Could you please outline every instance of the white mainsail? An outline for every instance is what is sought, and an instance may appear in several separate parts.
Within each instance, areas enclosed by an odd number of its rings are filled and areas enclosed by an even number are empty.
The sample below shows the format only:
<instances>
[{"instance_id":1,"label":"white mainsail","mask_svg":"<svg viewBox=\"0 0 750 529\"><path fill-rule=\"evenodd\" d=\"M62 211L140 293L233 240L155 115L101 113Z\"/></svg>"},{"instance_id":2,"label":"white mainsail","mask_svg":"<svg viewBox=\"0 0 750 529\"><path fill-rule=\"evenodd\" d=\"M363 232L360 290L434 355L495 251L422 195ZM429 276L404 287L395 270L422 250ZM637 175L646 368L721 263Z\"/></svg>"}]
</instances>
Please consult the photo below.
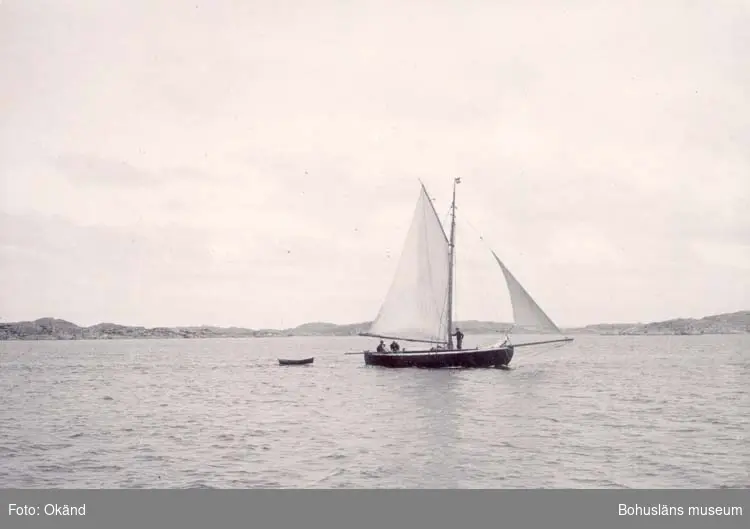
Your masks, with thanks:
<instances>
[{"instance_id":1,"label":"white mainsail","mask_svg":"<svg viewBox=\"0 0 750 529\"><path fill-rule=\"evenodd\" d=\"M426 189L422 186L414 214L391 286L376 318L366 334L372 336L426 342L446 343L448 334L448 303L450 252L448 240Z\"/></svg>"}]
</instances>

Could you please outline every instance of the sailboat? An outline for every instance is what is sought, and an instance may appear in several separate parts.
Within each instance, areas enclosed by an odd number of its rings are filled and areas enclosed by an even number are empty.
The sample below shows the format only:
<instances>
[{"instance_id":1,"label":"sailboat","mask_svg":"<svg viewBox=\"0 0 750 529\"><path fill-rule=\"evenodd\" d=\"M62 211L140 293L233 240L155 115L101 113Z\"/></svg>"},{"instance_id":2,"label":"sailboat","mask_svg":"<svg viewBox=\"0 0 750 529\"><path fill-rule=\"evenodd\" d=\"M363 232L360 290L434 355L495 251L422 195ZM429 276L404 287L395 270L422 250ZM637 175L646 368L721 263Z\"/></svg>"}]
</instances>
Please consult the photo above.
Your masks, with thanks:
<instances>
[{"instance_id":1,"label":"sailboat","mask_svg":"<svg viewBox=\"0 0 750 529\"><path fill-rule=\"evenodd\" d=\"M571 342L573 338L542 339L513 344L510 339L511 329L502 342L489 346L469 349L461 347L461 332L453 331L456 212L456 187L461 178L455 178L453 183L450 234L446 235L432 201L423 183L411 223L393 281L377 316L368 330L360 335L384 340L393 340L397 342L416 342L426 345L414 350L380 350L363 352L365 365L395 368L407 367L438 368L462 367L469 368L503 368L509 365L514 355L515 348L552 343ZM514 326L526 332L564 335L544 312L492 249L492 255L503 274L509 293L513 312ZM454 348L454 336L458 339Z\"/></svg>"}]
</instances>

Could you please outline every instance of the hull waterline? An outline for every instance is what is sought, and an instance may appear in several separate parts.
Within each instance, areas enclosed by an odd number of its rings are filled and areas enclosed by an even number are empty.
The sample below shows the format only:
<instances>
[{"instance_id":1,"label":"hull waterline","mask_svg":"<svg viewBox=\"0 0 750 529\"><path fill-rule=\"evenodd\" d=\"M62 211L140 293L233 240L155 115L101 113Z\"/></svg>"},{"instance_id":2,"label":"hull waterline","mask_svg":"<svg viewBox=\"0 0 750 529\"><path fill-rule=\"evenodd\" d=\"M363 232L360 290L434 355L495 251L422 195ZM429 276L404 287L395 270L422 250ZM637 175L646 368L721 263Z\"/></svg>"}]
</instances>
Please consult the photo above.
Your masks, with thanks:
<instances>
[{"instance_id":1,"label":"hull waterline","mask_svg":"<svg viewBox=\"0 0 750 529\"><path fill-rule=\"evenodd\" d=\"M449 368L453 367L470 368L481 368L506 367L513 358L514 350L513 346L505 346L483 349L441 351L387 352L383 353L364 351L364 360L366 365L395 368L415 367L422 368Z\"/></svg>"}]
</instances>

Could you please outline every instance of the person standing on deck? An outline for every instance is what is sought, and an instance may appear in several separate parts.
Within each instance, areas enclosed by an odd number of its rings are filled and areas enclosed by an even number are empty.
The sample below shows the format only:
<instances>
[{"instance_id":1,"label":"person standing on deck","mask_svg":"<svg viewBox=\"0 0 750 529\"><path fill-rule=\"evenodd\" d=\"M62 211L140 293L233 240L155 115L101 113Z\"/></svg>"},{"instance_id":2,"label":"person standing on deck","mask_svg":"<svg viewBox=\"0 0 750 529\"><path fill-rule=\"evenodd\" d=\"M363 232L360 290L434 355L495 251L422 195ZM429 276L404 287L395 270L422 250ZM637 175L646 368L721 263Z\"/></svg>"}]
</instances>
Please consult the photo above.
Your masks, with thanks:
<instances>
[{"instance_id":1,"label":"person standing on deck","mask_svg":"<svg viewBox=\"0 0 750 529\"><path fill-rule=\"evenodd\" d=\"M384 342L385 341L381 340L377 347L376 351L379 353L385 352L386 351Z\"/></svg>"},{"instance_id":2,"label":"person standing on deck","mask_svg":"<svg viewBox=\"0 0 750 529\"><path fill-rule=\"evenodd\" d=\"M464 335L460 330L460 328L456 327L456 331L454 335L456 338L456 342L457 350L461 350L462 348L462 343Z\"/></svg>"},{"instance_id":3,"label":"person standing on deck","mask_svg":"<svg viewBox=\"0 0 750 529\"><path fill-rule=\"evenodd\" d=\"M400 349L400 347L398 343L394 340L390 345L390 348L392 352L398 352Z\"/></svg>"}]
</instances>

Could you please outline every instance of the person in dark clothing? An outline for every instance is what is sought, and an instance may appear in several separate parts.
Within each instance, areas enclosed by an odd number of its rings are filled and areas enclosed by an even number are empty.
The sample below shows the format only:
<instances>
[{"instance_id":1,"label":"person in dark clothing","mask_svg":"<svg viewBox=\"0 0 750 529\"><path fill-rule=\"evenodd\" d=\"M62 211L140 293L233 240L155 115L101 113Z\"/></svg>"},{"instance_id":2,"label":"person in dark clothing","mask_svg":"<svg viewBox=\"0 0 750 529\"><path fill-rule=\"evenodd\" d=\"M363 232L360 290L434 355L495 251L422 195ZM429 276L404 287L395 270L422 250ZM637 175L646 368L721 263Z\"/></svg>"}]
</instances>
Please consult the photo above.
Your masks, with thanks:
<instances>
[{"instance_id":1,"label":"person in dark clothing","mask_svg":"<svg viewBox=\"0 0 750 529\"><path fill-rule=\"evenodd\" d=\"M385 341L381 340L377 347L376 351L379 353L385 352L386 351L384 342Z\"/></svg>"},{"instance_id":2,"label":"person in dark clothing","mask_svg":"<svg viewBox=\"0 0 750 529\"><path fill-rule=\"evenodd\" d=\"M401 349L400 348L399 344L395 341L394 341L390 344L390 348L392 352L397 352Z\"/></svg>"},{"instance_id":3,"label":"person in dark clothing","mask_svg":"<svg viewBox=\"0 0 750 529\"><path fill-rule=\"evenodd\" d=\"M456 331L454 335L456 338L456 342L457 350L461 350L462 348L462 343L464 336L464 335L460 330L460 328L456 327Z\"/></svg>"}]
</instances>

